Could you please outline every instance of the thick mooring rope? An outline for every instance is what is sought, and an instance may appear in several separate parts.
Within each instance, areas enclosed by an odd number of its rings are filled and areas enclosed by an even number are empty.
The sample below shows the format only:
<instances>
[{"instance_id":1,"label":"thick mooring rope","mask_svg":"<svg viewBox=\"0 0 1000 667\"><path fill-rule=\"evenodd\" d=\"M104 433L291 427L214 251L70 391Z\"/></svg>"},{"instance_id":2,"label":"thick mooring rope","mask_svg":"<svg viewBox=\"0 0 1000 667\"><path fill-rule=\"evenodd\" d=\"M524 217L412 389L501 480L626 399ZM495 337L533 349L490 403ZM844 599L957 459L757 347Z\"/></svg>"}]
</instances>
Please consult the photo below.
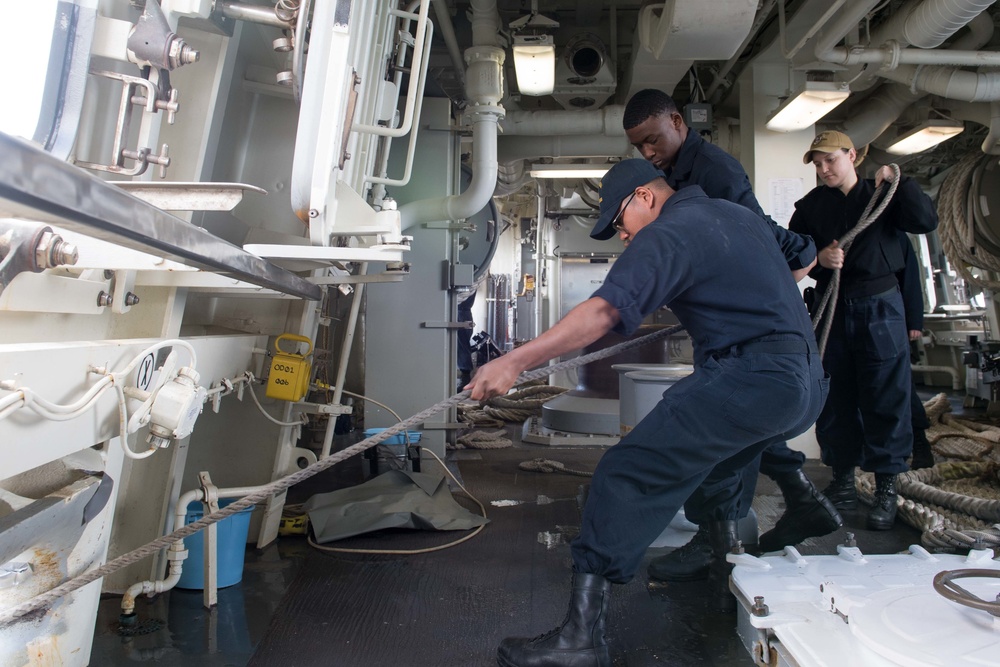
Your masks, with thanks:
<instances>
[{"instance_id":1,"label":"thick mooring rope","mask_svg":"<svg viewBox=\"0 0 1000 667\"><path fill-rule=\"evenodd\" d=\"M410 428L422 423L432 416L466 400L470 392L462 391L360 442L263 487L258 491L242 498L221 509L116 558L93 570L81 574L38 596L0 612L0 626L35 611L46 607L56 600L107 575L169 547L176 541L194 534L208 526L266 499ZM629 341L553 365L522 373L517 384L522 384L546 377L550 374L574 368L648 344L683 330L680 324Z\"/></svg>"},{"instance_id":2,"label":"thick mooring rope","mask_svg":"<svg viewBox=\"0 0 1000 667\"><path fill-rule=\"evenodd\" d=\"M527 471L551 473L557 472L567 474L586 477L592 477L594 473L586 471L571 469L566 467L563 463L549 459L541 458L536 458L529 461L522 462L518 465L519 469Z\"/></svg>"},{"instance_id":3,"label":"thick mooring rope","mask_svg":"<svg viewBox=\"0 0 1000 667\"><path fill-rule=\"evenodd\" d=\"M855 238L872 224L884 211L891 201L896 191L900 178L900 168L895 163L888 165L893 170L893 179L890 184L886 196L872 212L885 186L884 181L877 187L857 224L838 240L838 246L843 250L846 262L846 255ZM832 277L813 316L813 329L820 332L818 339L818 345L821 356L823 354L833 322L836 306L841 277L841 269L834 269ZM829 312L825 311L829 305Z\"/></svg>"},{"instance_id":4,"label":"thick mooring rope","mask_svg":"<svg viewBox=\"0 0 1000 667\"><path fill-rule=\"evenodd\" d=\"M903 473L898 476L898 513L902 520L922 531L921 543L925 548L935 551L957 551L973 547L1000 549L1000 460L989 460L988 455L997 456L1000 431L997 427L959 419L947 413L951 408L946 395L940 394L925 403L925 408L932 423L927 435L936 456L967 460L941 461L932 467ZM870 504L874 497L874 476L865 472L857 477L857 489L862 500Z\"/></svg>"},{"instance_id":5,"label":"thick mooring rope","mask_svg":"<svg viewBox=\"0 0 1000 667\"><path fill-rule=\"evenodd\" d=\"M940 224L937 231L943 249L950 263L969 284L995 291L1000 290L1000 282L973 275L971 271L973 267L990 271L1000 271L1000 262L993 248L982 246L986 236L977 231L977 213L970 209L971 195L970 191L975 172L982 162L990 158L977 151L969 154L953 167L941 185L938 201L938 213Z\"/></svg>"}]
</instances>

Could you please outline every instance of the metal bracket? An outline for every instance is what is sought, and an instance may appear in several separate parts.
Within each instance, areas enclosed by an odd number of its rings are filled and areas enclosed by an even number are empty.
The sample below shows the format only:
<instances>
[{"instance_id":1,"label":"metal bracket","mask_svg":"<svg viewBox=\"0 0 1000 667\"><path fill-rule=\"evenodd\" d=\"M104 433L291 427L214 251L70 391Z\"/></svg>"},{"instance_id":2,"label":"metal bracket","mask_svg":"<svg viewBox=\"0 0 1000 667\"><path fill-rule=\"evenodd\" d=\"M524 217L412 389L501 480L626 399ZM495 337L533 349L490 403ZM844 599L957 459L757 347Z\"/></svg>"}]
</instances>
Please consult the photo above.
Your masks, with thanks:
<instances>
[{"instance_id":1,"label":"metal bracket","mask_svg":"<svg viewBox=\"0 0 1000 667\"><path fill-rule=\"evenodd\" d=\"M66 242L48 226L30 224L14 220L5 220L0 223L0 293L20 273L28 271L36 273L57 266L77 263L79 255L76 246Z\"/></svg>"},{"instance_id":2,"label":"metal bracket","mask_svg":"<svg viewBox=\"0 0 1000 667\"><path fill-rule=\"evenodd\" d=\"M166 100L161 99L157 86L147 79L105 70L91 70L91 74L119 81L123 84L112 152L112 161L110 165L75 160L76 165L89 169L133 176L143 174L151 163L160 166L160 177L165 179L166 169L170 164L167 144L163 144L159 154L154 154L149 147L140 147L134 150L123 147L130 131L133 105L141 105L146 113L154 113L160 110L167 110L167 124L173 124L175 114L179 109L176 89L170 88ZM133 160L136 164L130 168L125 167L125 159Z\"/></svg>"}]
</instances>

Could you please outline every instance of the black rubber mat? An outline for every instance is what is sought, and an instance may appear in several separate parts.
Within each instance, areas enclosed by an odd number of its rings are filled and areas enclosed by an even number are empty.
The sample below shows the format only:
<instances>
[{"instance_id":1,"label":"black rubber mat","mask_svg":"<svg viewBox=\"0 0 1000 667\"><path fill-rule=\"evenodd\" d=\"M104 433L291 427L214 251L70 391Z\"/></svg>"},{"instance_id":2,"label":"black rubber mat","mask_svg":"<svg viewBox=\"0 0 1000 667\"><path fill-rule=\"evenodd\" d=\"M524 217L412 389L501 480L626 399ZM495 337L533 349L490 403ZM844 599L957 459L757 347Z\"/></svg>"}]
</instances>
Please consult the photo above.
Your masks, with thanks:
<instances>
[{"instance_id":1,"label":"black rubber mat","mask_svg":"<svg viewBox=\"0 0 1000 667\"><path fill-rule=\"evenodd\" d=\"M586 477L518 471L517 463L542 455L562 462L570 469L591 470L602 452L596 449L519 448L482 452L482 459L460 462L465 485L486 505L491 522L481 534L455 548L414 556L376 556L311 554L288 590L248 665L255 667L363 666L368 667L465 667L495 665L495 648L505 635L534 636L557 625L565 615L570 574L568 541L579 528L578 494ZM705 608L705 584L693 583L650 594L643 576L626 586L616 586L608 625L615 665L753 665L734 632L734 615L717 614ZM374 536L343 541L339 546L404 549L423 548L461 536L455 534L388 531Z\"/></svg>"}]
</instances>

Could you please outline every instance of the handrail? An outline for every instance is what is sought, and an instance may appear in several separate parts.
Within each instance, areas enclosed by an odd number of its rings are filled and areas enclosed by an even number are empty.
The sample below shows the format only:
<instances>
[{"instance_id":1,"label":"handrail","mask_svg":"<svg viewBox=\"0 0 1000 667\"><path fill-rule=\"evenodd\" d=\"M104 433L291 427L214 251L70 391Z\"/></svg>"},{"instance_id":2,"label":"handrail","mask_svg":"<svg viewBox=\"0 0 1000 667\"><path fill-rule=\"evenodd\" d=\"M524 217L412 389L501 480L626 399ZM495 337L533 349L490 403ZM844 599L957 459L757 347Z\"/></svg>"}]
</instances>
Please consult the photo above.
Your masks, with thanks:
<instances>
[{"instance_id":1,"label":"handrail","mask_svg":"<svg viewBox=\"0 0 1000 667\"><path fill-rule=\"evenodd\" d=\"M366 176L365 181L377 184L399 186L405 185L409 182L412 170L413 159L415 154L418 129L415 125L410 133L403 176L399 179L391 179L386 177ZM418 118L422 110L422 104L429 59L428 57L422 59L418 85L416 93L417 98L414 113ZM425 41L425 48L430 54L430 46L433 33L433 23L428 20ZM416 58L416 49L413 56ZM388 155L388 151L384 152Z\"/></svg>"},{"instance_id":2,"label":"handrail","mask_svg":"<svg viewBox=\"0 0 1000 667\"><path fill-rule=\"evenodd\" d=\"M415 116L414 109L416 103L417 89L422 83L422 77L418 79L411 75L409 83L403 120L399 128L390 128L377 125L359 124L354 124L351 130L362 133L373 134L378 136L399 137L406 135L410 130ZM390 15L417 21L417 27L414 50L410 69L415 69L414 64L420 63L421 68L425 68L424 60L430 57L430 48L424 56L425 44L425 35L429 22L427 15L430 5L430 0L421 2L420 13L417 15L399 10L390 10Z\"/></svg>"}]
</instances>

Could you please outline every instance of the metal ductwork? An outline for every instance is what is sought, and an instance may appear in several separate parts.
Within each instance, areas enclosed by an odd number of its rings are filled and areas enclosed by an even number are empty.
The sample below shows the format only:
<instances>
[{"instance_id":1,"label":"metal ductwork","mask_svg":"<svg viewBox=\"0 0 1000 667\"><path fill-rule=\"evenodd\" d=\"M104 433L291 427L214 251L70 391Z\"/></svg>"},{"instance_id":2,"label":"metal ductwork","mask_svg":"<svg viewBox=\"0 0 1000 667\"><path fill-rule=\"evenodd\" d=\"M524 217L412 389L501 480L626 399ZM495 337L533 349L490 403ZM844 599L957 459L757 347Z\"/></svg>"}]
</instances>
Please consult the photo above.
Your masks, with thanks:
<instances>
[{"instance_id":1,"label":"metal ductwork","mask_svg":"<svg viewBox=\"0 0 1000 667\"><path fill-rule=\"evenodd\" d=\"M887 83L881 86L863 101L851 110L850 118L844 123L843 129L858 146L869 143L883 133L903 112L906 108L927 95L929 91L920 87L910 86L911 78L917 76L918 68L914 66L904 66L894 71L889 77L898 83ZM990 41L993 33L993 20L983 12L967 24L969 31L953 43L952 50L979 49ZM962 71L943 68L926 68L925 71L940 69L950 73L956 73ZM976 73L966 72L963 74L973 77ZM988 118L984 124L988 124Z\"/></svg>"}]
</instances>

